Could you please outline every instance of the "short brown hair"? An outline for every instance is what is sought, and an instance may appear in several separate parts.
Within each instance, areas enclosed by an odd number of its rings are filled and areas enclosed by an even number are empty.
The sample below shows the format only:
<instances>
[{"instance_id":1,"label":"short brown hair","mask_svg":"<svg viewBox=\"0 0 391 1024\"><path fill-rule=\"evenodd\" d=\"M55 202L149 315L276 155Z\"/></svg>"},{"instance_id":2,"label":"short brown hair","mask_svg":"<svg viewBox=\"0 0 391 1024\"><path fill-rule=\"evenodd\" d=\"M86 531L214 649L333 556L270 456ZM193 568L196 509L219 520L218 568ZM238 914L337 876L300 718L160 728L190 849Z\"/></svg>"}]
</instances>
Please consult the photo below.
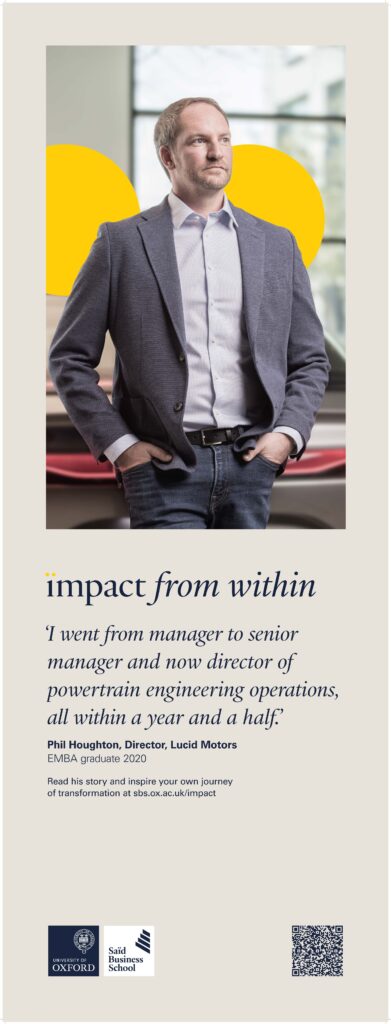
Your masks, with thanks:
<instances>
[{"instance_id":1,"label":"short brown hair","mask_svg":"<svg viewBox=\"0 0 391 1024\"><path fill-rule=\"evenodd\" d=\"M214 99L206 97L187 97L174 102L164 109L160 115L154 129L154 142L158 158L169 178L170 177L167 169L162 162L160 155L160 148L164 146L171 148L174 144L179 131L179 121L182 111L189 106L198 103L203 103L208 104L216 108L224 117L228 124L228 118L221 106Z\"/></svg>"}]
</instances>

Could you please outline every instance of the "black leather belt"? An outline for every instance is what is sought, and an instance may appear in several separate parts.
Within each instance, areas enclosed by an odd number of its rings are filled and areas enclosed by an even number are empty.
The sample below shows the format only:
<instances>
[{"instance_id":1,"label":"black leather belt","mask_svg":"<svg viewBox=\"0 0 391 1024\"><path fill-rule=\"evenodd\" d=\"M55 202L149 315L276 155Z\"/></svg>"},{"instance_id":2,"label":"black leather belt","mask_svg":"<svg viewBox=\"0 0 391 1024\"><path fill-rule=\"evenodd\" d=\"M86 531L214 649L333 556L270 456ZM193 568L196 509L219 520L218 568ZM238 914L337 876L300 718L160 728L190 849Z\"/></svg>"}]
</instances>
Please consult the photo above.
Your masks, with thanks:
<instances>
[{"instance_id":1,"label":"black leather belt","mask_svg":"<svg viewBox=\"0 0 391 1024\"><path fill-rule=\"evenodd\" d=\"M206 446L226 444L234 442L240 435L246 427L237 426L233 428L209 428L202 430L186 432L186 436L191 443L195 445Z\"/></svg>"}]
</instances>

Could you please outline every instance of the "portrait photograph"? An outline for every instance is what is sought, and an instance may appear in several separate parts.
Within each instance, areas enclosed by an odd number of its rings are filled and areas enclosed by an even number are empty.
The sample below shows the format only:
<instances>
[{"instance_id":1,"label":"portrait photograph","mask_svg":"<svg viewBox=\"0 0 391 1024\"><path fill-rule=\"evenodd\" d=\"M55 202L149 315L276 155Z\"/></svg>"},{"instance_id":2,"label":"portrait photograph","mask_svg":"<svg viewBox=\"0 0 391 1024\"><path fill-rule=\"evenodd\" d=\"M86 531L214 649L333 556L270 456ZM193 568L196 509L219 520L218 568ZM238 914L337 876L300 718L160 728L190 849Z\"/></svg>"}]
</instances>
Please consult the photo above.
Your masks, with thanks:
<instances>
[{"instance_id":1,"label":"portrait photograph","mask_svg":"<svg viewBox=\"0 0 391 1024\"><path fill-rule=\"evenodd\" d=\"M134 46L47 46L47 529L340 529L345 527L345 56L344 46L201 46L140 45Z\"/></svg>"}]
</instances>

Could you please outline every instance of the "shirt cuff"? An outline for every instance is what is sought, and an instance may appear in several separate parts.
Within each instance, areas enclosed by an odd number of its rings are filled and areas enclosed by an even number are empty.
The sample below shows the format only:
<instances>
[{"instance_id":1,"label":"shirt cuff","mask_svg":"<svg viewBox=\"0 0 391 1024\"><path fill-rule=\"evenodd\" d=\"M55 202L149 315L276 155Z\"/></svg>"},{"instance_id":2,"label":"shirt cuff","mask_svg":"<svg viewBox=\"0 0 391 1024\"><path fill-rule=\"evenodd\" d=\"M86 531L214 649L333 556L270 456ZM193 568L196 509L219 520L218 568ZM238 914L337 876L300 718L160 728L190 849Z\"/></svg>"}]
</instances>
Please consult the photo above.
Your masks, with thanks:
<instances>
[{"instance_id":1,"label":"shirt cuff","mask_svg":"<svg viewBox=\"0 0 391 1024\"><path fill-rule=\"evenodd\" d=\"M131 434L123 435L105 449L104 453L108 460L114 464L115 462L125 450L139 441L139 438L135 435Z\"/></svg>"},{"instance_id":2,"label":"shirt cuff","mask_svg":"<svg viewBox=\"0 0 391 1024\"><path fill-rule=\"evenodd\" d=\"M298 431L288 426L278 426L273 429L273 432L279 432L284 434L288 436L293 440L295 445L295 449L291 453L289 457L293 459L300 450L304 447L304 441L302 437Z\"/></svg>"}]
</instances>

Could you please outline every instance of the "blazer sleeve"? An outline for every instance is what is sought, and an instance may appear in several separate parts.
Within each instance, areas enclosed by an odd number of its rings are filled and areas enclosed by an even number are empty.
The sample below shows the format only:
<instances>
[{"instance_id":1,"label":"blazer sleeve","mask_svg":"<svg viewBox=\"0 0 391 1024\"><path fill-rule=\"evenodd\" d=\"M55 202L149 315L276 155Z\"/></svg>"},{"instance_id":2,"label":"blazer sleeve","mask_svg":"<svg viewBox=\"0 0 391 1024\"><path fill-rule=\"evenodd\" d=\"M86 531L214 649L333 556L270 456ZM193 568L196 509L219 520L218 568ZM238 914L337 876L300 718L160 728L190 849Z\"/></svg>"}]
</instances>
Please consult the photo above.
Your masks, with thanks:
<instances>
[{"instance_id":1,"label":"blazer sleeve","mask_svg":"<svg viewBox=\"0 0 391 1024\"><path fill-rule=\"evenodd\" d=\"M326 354L323 330L315 309L308 274L302 260L295 238L291 235L293 246L293 274L291 320L287 356L287 368L286 387L284 403L275 426L288 424L300 433L304 441L304 446L297 454L297 458L301 455L309 438L316 414L322 400L329 377L330 365Z\"/></svg>"},{"instance_id":2,"label":"blazer sleeve","mask_svg":"<svg viewBox=\"0 0 391 1024\"><path fill-rule=\"evenodd\" d=\"M105 461L104 451L117 439L129 431L129 426L112 406L107 396L99 384L99 376L96 370L100 360L108 327L108 320L110 293L110 242L106 225L102 225L86 261L79 272L55 332L49 354L49 369L55 386L72 421L97 460Z\"/></svg>"}]
</instances>

